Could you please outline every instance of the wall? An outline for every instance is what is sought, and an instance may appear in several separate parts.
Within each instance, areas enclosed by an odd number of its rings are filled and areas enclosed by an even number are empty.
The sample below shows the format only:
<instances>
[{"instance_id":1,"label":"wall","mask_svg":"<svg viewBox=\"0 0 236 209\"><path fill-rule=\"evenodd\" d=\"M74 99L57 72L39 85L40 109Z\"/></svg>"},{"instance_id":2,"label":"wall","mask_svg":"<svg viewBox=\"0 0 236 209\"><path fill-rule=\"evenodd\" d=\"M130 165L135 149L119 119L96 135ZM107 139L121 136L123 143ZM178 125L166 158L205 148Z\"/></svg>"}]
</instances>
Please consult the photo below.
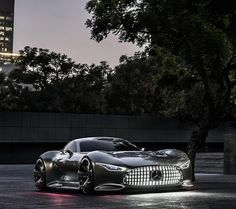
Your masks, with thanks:
<instances>
[{"instance_id":1,"label":"wall","mask_svg":"<svg viewBox=\"0 0 236 209\"><path fill-rule=\"evenodd\" d=\"M192 132L193 126L185 123L178 122L177 120L158 117L138 116L101 115L78 114L62 113L40 113L18 112L7 113L3 112L0 115L0 143L14 143L18 142L22 143L63 142L67 142L71 139L88 136L114 136L127 138L134 142L157 142L161 143L174 142L183 143L188 142ZM211 131L206 142L223 143L225 133L236 134L236 129L232 129L226 123L219 128Z\"/></svg>"},{"instance_id":2,"label":"wall","mask_svg":"<svg viewBox=\"0 0 236 209\"><path fill-rule=\"evenodd\" d=\"M76 138L91 136L114 136L128 139L142 147L146 147L153 150L165 148L172 148L185 149L192 132L193 126L176 120L158 117L138 116L101 115L78 114L62 113L40 113L18 112L9 112L11 113L2 112L0 115L0 163L9 163L22 162L27 163L35 161L39 154L45 151L53 149L60 149L69 141ZM230 127L226 122L217 129L210 132L207 140L207 144L204 151L223 152L223 144L225 134L230 134L236 137L236 130Z\"/></svg>"}]
</instances>

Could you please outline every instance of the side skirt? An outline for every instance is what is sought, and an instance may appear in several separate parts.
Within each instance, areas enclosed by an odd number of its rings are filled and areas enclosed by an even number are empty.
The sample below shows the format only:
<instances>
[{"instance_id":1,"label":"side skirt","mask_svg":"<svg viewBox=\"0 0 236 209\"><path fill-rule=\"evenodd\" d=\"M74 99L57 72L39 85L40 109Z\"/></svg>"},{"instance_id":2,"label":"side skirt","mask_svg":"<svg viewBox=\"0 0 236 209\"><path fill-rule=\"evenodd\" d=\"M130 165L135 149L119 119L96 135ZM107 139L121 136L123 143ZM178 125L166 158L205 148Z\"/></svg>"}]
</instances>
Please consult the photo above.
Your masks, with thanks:
<instances>
[{"instance_id":1,"label":"side skirt","mask_svg":"<svg viewBox=\"0 0 236 209\"><path fill-rule=\"evenodd\" d=\"M79 182L73 182L53 181L55 182L51 182L47 184L47 187L53 189L69 189L76 190L80 190L80 187Z\"/></svg>"}]
</instances>

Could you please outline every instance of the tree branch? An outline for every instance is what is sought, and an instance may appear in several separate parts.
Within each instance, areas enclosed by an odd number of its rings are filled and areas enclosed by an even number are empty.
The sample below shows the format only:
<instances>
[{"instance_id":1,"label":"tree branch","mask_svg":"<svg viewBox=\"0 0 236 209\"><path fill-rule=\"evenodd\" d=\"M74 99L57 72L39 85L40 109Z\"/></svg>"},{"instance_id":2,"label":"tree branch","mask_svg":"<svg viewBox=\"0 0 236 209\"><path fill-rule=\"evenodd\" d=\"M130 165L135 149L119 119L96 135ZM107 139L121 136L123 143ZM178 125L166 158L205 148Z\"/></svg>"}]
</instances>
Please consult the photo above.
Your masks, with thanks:
<instances>
[{"instance_id":1,"label":"tree branch","mask_svg":"<svg viewBox=\"0 0 236 209\"><path fill-rule=\"evenodd\" d=\"M234 70L236 71L236 64L232 64L228 65L225 69L225 70L227 73Z\"/></svg>"},{"instance_id":2,"label":"tree branch","mask_svg":"<svg viewBox=\"0 0 236 209\"><path fill-rule=\"evenodd\" d=\"M235 80L230 83L231 87L232 87L236 86L236 80Z\"/></svg>"}]
</instances>

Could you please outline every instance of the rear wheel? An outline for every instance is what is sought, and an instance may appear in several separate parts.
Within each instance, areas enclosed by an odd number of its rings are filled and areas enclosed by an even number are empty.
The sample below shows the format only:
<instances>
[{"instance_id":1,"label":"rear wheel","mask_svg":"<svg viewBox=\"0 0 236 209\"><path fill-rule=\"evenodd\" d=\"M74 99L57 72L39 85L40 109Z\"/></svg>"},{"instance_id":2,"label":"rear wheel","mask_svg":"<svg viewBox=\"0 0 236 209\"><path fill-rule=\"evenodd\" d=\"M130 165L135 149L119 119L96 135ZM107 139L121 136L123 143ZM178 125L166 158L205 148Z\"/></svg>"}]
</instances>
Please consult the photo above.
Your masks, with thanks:
<instances>
[{"instance_id":1,"label":"rear wheel","mask_svg":"<svg viewBox=\"0 0 236 209\"><path fill-rule=\"evenodd\" d=\"M87 157L83 159L82 160L78 171L79 175L79 179L80 187L81 191L85 194L90 194L94 191L93 184L94 186L93 181L94 175L93 171L93 167L91 162Z\"/></svg>"},{"instance_id":2,"label":"rear wheel","mask_svg":"<svg viewBox=\"0 0 236 209\"><path fill-rule=\"evenodd\" d=\"M37 160L35 165L34 172L34 177L36 189L37 188L40 190L45 190L46 188L46 172L45 165L42 159L41 158Z\"/></svg>"}]
</instances>

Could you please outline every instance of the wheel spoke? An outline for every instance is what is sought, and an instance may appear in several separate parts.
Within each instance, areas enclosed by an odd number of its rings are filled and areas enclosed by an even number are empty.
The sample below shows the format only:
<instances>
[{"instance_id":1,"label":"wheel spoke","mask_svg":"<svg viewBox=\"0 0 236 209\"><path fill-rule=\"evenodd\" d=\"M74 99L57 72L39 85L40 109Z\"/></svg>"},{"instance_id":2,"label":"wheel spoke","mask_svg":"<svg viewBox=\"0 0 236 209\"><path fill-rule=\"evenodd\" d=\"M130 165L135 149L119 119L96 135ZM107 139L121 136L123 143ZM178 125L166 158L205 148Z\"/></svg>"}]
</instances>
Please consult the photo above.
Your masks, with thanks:
<instances>
[{"instance_id":1,"label":"wheel spoke","mask_svg":"<svg viewBox=\"0 0 236 209\"><path fill-rule=\"evenodd\" d=\"M42 176L42 172L40 171L34 170L34 176L41 177Z\"/></svg>"},{"instance_id":2,"label":"wheel spoke","mask_svg":"<svg viewBox=\"0 0 236 209\"><path fill-rule=\"evenodd\" d=\"M83 184L82 187L84 187L88 184L91 183L90 179L88 177Z\"/></svg>"},{"instance_id":3,"label":"wheel spoke","mask_svg":"<svg viewBox=\"0 0 236 209\"><path fill-rule=\"evenodd\" d=\"M84 194L85 193L89 193L91 191L92 185L92 178L93 174L91 162L87 159L84 159L81 164L81 170L78 172L80 177L80 186Z\"/></svg>"},{"instance_id":4,"label":"wheel spoke","mask_svg":"<svg viewBox=\"0 0 236 209\"><path fill-rule=\"evenodd\" d=\"M41 189L44 188L45 182L45 169L43 161L40 158L36 163L33 173L34 173L35 184L37 188Z\"/></svg>"}]
</instances>

